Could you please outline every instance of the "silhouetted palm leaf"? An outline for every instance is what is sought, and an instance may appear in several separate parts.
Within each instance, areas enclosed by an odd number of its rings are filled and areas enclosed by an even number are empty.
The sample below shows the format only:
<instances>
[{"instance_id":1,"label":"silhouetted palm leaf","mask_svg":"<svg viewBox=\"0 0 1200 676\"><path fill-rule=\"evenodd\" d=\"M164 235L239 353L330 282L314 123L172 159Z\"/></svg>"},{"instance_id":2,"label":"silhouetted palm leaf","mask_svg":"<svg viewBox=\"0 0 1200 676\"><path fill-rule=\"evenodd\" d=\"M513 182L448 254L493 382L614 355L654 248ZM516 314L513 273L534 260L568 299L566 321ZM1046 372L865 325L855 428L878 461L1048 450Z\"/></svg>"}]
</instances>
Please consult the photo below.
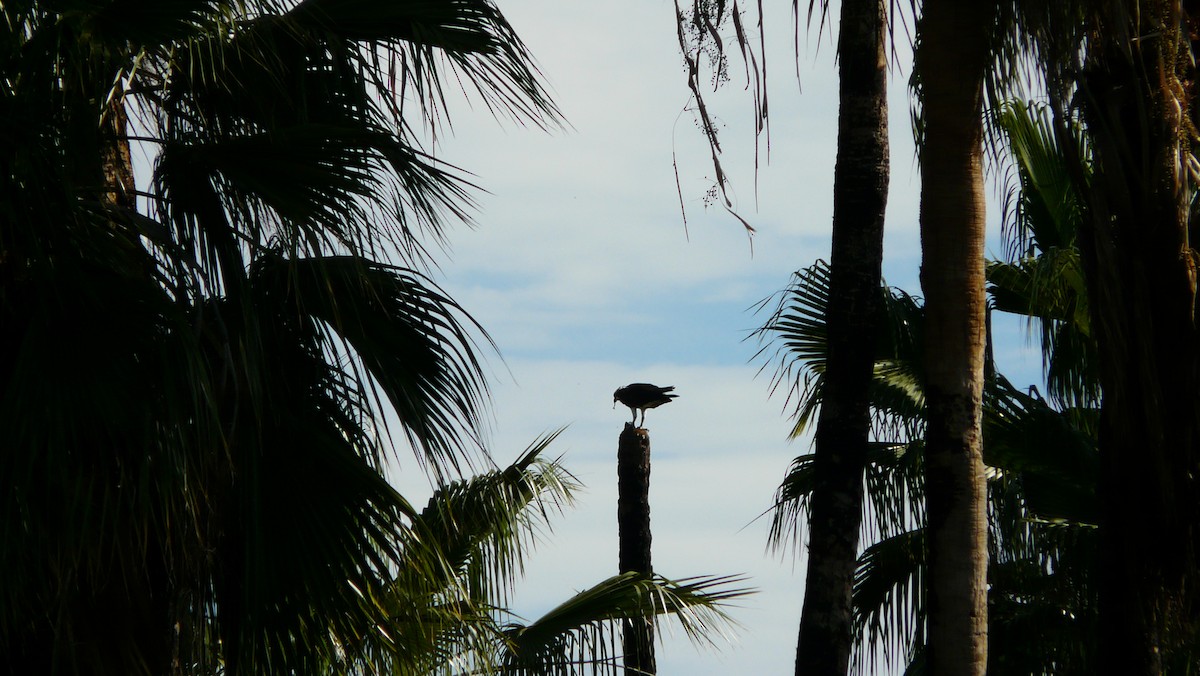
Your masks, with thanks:
<instances>
[{"instance_id":1,"label":"silhouetted palm leaf","mask_svg":"<svg viewBox=\"0 0 1200 676\"><path fill-rule=\"evenodd\" d=\"M730 601L748 594L751 590L731 586L744 582L740 577L711 577L689 578L673 581L651 574L628 572L604 581L576 595L528 625L515 624L506 629L507 645L504 654L504 672L524 675L581 673L579 666L585 667L585 673L614 674L623 672L614 657L620 652L613 647L621 628L617 620L630 617L670 615L694 642L715 643L713 636L723 634L733 623L720 608Z\"/></svg>"},{"instance_id":2,"label":"silhouetted palm leaf","mask_svg":"<svg viewBox=\"0 0 1200 676\"><path fill-rule=\"evenodd\" d=\"M873 444L868 460L867 474L875 490L867 496L872 508L863 526L871 532L894 532L907 528L908 495L912 477L903 480L894 470L908 466L895 460L906 455L903 447L921 436L923 403L919 359L921 307L915 299L902 291L880 288L885 316L879 323L883 329L878 337L876 366L870 392ZM771 387L789 386L788 404L794 404L796 421L791 435L800 436L818 412L822 398L827 341L824 312L829 302L829 265L820 260L812 266L795 274L792 284L780 294L774 314L755 334L769 344L760 350L759 357L766 355L769 346L775 351L767 359L777 364ZM802 455L795 459L775 497L770 542L780 548L797 535L812 486L812 455Z\"/></svg>"}]
</instances>

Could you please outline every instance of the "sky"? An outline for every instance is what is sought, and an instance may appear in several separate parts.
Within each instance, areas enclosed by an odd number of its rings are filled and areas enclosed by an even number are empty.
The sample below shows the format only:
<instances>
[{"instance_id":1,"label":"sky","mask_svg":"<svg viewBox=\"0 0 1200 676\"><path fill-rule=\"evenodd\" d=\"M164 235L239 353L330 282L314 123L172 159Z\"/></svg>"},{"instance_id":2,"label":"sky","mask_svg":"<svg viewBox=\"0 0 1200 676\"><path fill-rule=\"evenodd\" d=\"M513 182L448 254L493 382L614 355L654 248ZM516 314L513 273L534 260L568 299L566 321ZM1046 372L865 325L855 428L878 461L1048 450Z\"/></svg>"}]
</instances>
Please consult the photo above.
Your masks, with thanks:
<instances>
[{"instance_id":1,"label":"sky","mask_svg":"<svg viewBox=\"0 0 1200 676\"><path fill-rule=\"evenodd\" d=\"M741 573L758 592L729 610L741 627L718 649L693 647L677 629L658 650L659 674L754 674L766 676L791 674L803 591L804 561L793 552L771 553L766 547L771 498L793 457L810 451L808 439L791 440L785 393L771 393L771 370L750 333L768 318L753 308L787 285L791 273L829 255L837 106L833 33L801 30L797 59L789 2L767 21L771 142L761 141L757 174L751 103L739 62L733 61L732 80L711 102L720 124L735 209L757 229L753 238L721 208L704 205L713 180L708 148L692 117L670 0L553 1L498 0L497 4L529 47L570 127L550 132L493 119L481 105L452 104L452 128L442 131L433 150L439 158L470 171L481 188L474 227L453 228L434 277L490 334L500 350L487 358L492 390L489 450L499 464L509 463L540 435L567 426L549 451L586 485L574 508L553 521L554 530L528 559L526 577L513 594L514 609L529 620L617 571L616 444L630 410L612 407L612 391L633 381L675 386L679 398L646 416L652 447L651 502L654 570L668 578ZM887 282L919 295L918 179L911 133L905 64L890 79L892 176L886 228L884 273ZM999 369L1018 385L1038 379L1040 364L1020 323L996 321ZM424 501L414 462L400 468L402 489L416 505ZM998 218L992 206L990 253L998 257Z\"/></svg>"}]
</instances>

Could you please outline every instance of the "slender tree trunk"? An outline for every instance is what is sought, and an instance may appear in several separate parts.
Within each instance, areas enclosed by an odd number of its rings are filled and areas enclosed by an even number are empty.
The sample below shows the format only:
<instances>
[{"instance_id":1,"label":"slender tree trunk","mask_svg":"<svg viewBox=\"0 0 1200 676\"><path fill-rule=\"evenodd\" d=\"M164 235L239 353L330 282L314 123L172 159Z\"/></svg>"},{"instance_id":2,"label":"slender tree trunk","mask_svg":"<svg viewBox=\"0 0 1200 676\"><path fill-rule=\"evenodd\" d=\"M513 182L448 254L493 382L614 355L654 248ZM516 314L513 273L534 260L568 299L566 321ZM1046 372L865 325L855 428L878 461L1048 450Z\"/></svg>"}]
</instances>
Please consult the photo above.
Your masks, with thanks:
<instances>
[{"instance_id":1,"label":"slender tree trunk","mask_svg":"<svg viewBox=\"0 0 1200 676\"><path fill-rule=\"evenodd\" d=\"M988 63L990 29L994 5L989 1L925 0L919 28L915 69L919 74L922 89L923 141L920 160L922 184L920 215L923 257L921 279L925 300L925 361L927 418L925 485L928 522L927 620L929 673L935 676L983 676L987 662L987 567L986 492L981 451L981 407L986 333L984 258L985 209L982 164L982 85Z\"/></svg>"},{"instance_id":2,"label":"slender tree trunk","mask_svg":"<svg viewBox=\"0 0 1200 676\"><path fill-rule=\"evenodd\" d=\"M870 424L868 395L874 364L875 339L882 310L881 277L884 220L889 176L885 41L886 9L882 0L844 0L841 6L840 33L838 49L840 68L838 157L835 170L830 302L827 314L829 352L825 375L826 388L816 430L814 470L817 482L812 494L806 583L794 672L799 676L847 674L852 646L852 587L857 560L863 504L863 478Z\"/></svg>"},{"instance_id":3,"label":"slender tree trunk","mask_svg":"<svg viewBox=\"0 0 1200 676\"><path fill-rule=\"evenodd\" d=\"M617 467L618 475L619 572L652 573L649 492L650 470L650 440L647 432L627 422L619 438ZM648 618L623 621L623 646L625 673L631 675L656 674L653 619Z\"/></svg>"},{"instance_id":4,"label":"slender tree trunk","mask_svg":"<svg viewBox=\"0 0 1200 676\"><path fill-rule=\"evenodd\" d=\"M1200 518L1197 468L1200 464L1200 333L1197 329L1197 253L1192 244L1200 233L1189 220L1190 199L1195 186L1186 169L1193 132L1195 67L1188 55L1192 48L1183 18L1196 21L1200 3L1161 0L1130 7L1118 4L1098 13L1099 36L1089 52L1079 100L1092 142L1095 170L1089 205L1093 218L1080 239L1089 281L1090 306L1099 348L1103 397L1099 440L1102 464L1101 660L1112 673L1146 676L1164 673L1164 657L1195 631L1194 616L1195 588Z\"/></svg>"}]
</instances>

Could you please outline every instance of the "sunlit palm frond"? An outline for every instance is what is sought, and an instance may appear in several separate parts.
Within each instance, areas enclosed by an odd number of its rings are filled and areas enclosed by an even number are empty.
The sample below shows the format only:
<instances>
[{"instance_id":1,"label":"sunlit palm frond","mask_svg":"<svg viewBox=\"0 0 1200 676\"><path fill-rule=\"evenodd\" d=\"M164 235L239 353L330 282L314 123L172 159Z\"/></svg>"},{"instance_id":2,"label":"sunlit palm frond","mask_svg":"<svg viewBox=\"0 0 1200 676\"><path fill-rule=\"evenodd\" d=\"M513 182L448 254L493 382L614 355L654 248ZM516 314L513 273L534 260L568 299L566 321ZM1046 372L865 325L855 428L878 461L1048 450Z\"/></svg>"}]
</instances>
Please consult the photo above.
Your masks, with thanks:
<instances>
[{"instance_id":1,"label":"sunlit palm frond","mask_svg":"<svg viewBox=\"0 0 1200 676\"><path fill-rule=\"evenodd\" d=\"M992 123L1004 137L1002 146L1012 167L1006 201L1004 224L1008 257L1014 260L1029 256L1036 250L1043 252L1074 247L1079 224L1086 218L1086 206L1079 196L1073 181L1072 171L1053 125L1048 107L1010 100L993 112ZM1073 137L1074 151L1086 160L1088 156L1085 138L1078 126Z\"/></svg>"},{"instance_id":2,"label":"sunlit palm frond","mask_svg":"<svg viewBox=\"0 0 1200 676\"><path fill-rule=\"evenodd\" d=\"M1044 372L1049 396L1059 407L1097 406L1100 399L1098 364L1095 338L1091 332L1085 281L1078 249L1052 249L1010 264L990 261L987 271L989 294L996 309L1026 317L1031 324L1036 321L1039 326Z\"/></svg>"},{"instance_id":3,"label":"sunlit palm frond","mask_svg":"<svg viewBox=\"0 0 1200 676\"><path fill-rule=\"evenodd\" d=\"M1003 134L1012 172L1005 223L1010 263L990 262L988 270L989 293L997 309L1025 315L1040 322L1044 369L1050 398L1061 406L1095 406L1099 400L1098 359L1091 327L1084 271L1075 235L1088 218L1085 201L1079 196L1075 173L1080 173L1087 182L1090 171L1088 149L1080 126L1073 126L1069 149L1065 149L1046 108L1012 102L1001 107L994 116L999 133ZM1078 158L1084 166L1072 169L1067 158Z\"/></svg>"}]
</instances>

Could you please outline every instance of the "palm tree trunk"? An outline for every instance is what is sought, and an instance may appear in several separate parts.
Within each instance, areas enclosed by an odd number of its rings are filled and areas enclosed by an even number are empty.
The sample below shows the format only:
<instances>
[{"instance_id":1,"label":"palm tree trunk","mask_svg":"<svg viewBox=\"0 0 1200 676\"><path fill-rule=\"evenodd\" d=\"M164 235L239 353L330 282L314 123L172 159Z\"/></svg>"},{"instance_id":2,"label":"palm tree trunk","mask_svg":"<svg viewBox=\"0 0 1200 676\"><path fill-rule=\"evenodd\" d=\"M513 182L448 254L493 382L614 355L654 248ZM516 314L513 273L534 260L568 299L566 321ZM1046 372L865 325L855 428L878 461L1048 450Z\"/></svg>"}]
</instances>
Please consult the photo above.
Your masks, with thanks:
<instances>
[{"instance_id":1,"label":"palm tree trunk","mask_svg":"<svg viewBox=\"0 0 1200 676\"><path fill-rule=\"evenodd\" d=\"M983 675L987 664L986 568L987 564L986 494L981 451L981 407L986 333L984 259L985 208L982 163L982 85L988 62L988 39L994 4L984 1L926 0L919 27L915 69L920 77L924 140L920 153L922 186L920 216L923 256L921 279L925 300L925 360L927 420L925 468L928 543L927 608L929 669L934 676Z\"/></svg>"},{"instance_id":2,"label":"palm tree trunk","mask_svg":"<svg viewBox=\"0 0 1200 676\"><path fill-rule=\"evenodd\" d=\"M826 388L815 436L815 487L812 494L807 574L794 673L830 675L847 673L852 646L852 586L856 568L863 504L863 477L870 424L868 393L874 364L875 338L882 309L881 270L884 219L889 177L885 42L886 8L881 0L846 0L842 3L838 52L840 67L838 160L835 169L830 295L827 317L829 354L826 366Z\"/></svg>"},{"instance_id":3,"label":"palm tree trunk","mask_svg":"<svg viewBox=\"0 0 1200 676\"><path fill-rule=\"evenodd\" d=\"M649 492L650 466L650 440L647 432L627 423L619 438L617 467L618 479L619 572L652 573ZM634 676L651 675L656 673L653 620L648 617L643 619L628 619L623 621L623 648L625 673Z\"/></svg>"},{"instance_id":4,"label":"palm tree trunk","mask_svg":"<svg viewBox=\"0 0 1200 676\"><path fill-rule=\"evenodd\" d=\"M1188 591L1196 586L1196 543L1200 533L1200 501L1195 468L1200 462L1200 332L1197 328L1196 225L1189 221L1190 179L1186 170L1195 115L1188 92L1194 91L1196 75L1190 56L1192 47L1181 20L1181 8L1195 20L1200 3L1159 1L1132 7L1105 5L1096 23L1102 30L1088 56L1081 91L1081 110L1093 141L1094 177L1089 203L1092 220L1080 239L1089 283L1090 306L1098 344L1103 399L1099 437L1102 467L1101 659L1112 673L1149 676L1164 673L1164 656L1187 639Z\"/></svg>"}]
</instances>

